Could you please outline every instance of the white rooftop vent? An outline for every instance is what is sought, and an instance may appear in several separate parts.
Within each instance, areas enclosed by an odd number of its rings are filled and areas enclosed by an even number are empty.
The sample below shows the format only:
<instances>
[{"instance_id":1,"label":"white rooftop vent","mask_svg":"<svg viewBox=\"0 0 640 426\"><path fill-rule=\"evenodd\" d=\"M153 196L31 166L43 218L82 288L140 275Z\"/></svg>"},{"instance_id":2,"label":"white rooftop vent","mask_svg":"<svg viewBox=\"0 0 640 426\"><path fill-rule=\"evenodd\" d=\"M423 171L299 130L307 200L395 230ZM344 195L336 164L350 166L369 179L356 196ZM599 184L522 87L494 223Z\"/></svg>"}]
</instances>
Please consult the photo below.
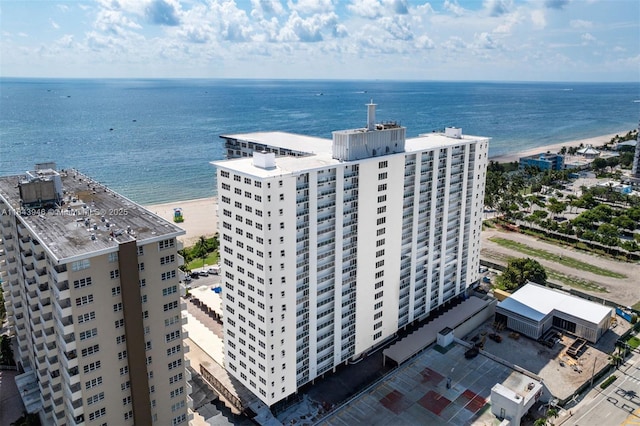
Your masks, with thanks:
<instances>
[{"instance_id":1,"label":"white rooftop vent","mask_svg":"<svg viewBox=\"0 0 640 426\"><path fill-rule=\"evenodd\" d=\"M445 136L457 139L461 139L462 137L462 130L461 128L451 127L446 127L445 130Z\"/></svg>"},{"instance_id":2,"label":"white rooftop vent","mask_svg":"<svg viewBox=\"0 0 640 426\"><path fill-rule=\"evenodd\" d=\"M260 168L267 169L271 169L276 167L275 160L275 153L271 152L261 151L259 152L254 150L253 155L253 165Z\"/></svg>"}]
</instances>

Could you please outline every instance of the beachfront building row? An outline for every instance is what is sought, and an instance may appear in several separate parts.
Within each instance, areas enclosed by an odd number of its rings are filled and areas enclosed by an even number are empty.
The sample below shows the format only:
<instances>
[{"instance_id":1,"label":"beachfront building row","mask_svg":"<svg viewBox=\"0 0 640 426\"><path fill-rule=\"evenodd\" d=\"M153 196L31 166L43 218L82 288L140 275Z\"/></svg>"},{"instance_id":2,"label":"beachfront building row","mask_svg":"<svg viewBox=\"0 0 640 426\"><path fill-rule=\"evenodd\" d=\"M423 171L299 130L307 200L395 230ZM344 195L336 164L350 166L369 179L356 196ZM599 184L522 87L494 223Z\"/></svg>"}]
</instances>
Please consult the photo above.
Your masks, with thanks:
<instances>
[{"instance_id":1,"label":"beachfront building row","mask_svg":"<svg viewBox=\"0 0 640 426\"><path fill-rule=\"evenodd\" d=\"M461 129L447 128L444 134L431 133L406 139L406 129L394 122L375 123L375 104L369 104L367 127L333 132L333 140L276 132L221 136L233 147L236 159L213 162L217 169L220 245L224 301L225 369L269 406L295 393L300 387L385 343L401 328L427 317L431 311L463 293L479 279L480 234L489 138L463 135ZM296 154L276 156L283 149Z\"/></svg>"},{"instance_id":2,"label":"beachfront building row","mask_svg":"<svg viewBox=\"0 0 640 426\"><path fill-rule=\"evenodd\" d=\"M0 178L0 278L11 332L16 336L15 356L23 373L15 379L28 412L39 414L42 424L65 425L186 425L189 420L190 395L189 374L186 368L182 308L180 297L178 270L181 260L177 238L183 231L75 170L57 171L53 163L38 165L26 174Z\"/></svg>"}]
</instances>

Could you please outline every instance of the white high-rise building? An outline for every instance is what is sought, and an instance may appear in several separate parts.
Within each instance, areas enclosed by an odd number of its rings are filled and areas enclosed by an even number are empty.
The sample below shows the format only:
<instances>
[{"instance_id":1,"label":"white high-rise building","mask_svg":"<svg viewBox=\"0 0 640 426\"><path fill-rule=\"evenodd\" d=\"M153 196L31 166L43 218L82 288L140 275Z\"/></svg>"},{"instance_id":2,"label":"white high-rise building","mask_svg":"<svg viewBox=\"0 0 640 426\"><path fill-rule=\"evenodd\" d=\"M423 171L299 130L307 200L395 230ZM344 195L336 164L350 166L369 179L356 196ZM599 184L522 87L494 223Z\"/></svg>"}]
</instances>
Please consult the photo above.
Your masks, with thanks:
<instances>
[{"instance_id":1,"label":"white high-rise building","mask_svg":"<svg viewBox=\"0 0 640 426\"><path fill-rule=\"evenodd\" d=\"M24 175L0 177L0 276L9 324L16 337L16 359L23 372L16 380L28 413L38 413L43 424L50 425L186 425L189 420L190 390L182 327L186 319L182 318L178 269L182 259L177 252L179 245L176 239L184 231L75 170L57 171L53 163L44 163Z\"/></svg>"},{"instance_id":2,"label":"white high-rise building","mask_svg":"<svg viewBox=\"0 0 640 426\"><path fill-rule=\"evenodd\" d=\"M375 104L369 104L367 127L334 132L332 140L275 132L221 136L234 157L251 157L214 162L217 169L221 253L225 310L225 362L227 370L268 405L273 405L315 378L385 342L402 327L427 317L431 311L462 293L479 279L480 234L489 138L463 135L459 128L447 128L444 134L430 133L405 140L405 129L394 122L375 124Z\"/></svg>"}]
</instances>

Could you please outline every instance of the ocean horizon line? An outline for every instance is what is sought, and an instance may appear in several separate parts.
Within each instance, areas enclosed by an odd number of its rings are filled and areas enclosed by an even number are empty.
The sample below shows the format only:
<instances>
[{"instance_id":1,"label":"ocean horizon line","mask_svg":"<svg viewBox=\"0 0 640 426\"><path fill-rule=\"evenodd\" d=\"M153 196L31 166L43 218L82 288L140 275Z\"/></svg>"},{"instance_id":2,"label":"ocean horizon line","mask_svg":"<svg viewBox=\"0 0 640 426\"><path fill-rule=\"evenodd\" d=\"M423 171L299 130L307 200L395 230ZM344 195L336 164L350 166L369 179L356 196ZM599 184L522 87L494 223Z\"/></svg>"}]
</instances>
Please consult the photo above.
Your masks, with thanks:
<instances>
[{"instance_id":1,"label":"ocean horizon line","mask_svg":"<svg viewBox=\"0 0 640 426\"><path fill-rule=\"evenodd\" d=\"M159 77L125 76L118 77L106 76L102 77L96 76L0 76L0 82L4 79L13 81L36 80L69 81L182 81L247 81L258 82L262 81L293 82L360 82L373 83L377 82L404 83L451 83L458 84L463 83L476 84L480 83L491 84L559 84L568 85L573 84L577 85L602 84L622 84L624 85L638 83L635 81L631 81L586 80L579 81L547 80L476 80L472 79L458 80L416 79L390 79L368 78L289 78L267 77Z\"/></svg>"}]
</instances>

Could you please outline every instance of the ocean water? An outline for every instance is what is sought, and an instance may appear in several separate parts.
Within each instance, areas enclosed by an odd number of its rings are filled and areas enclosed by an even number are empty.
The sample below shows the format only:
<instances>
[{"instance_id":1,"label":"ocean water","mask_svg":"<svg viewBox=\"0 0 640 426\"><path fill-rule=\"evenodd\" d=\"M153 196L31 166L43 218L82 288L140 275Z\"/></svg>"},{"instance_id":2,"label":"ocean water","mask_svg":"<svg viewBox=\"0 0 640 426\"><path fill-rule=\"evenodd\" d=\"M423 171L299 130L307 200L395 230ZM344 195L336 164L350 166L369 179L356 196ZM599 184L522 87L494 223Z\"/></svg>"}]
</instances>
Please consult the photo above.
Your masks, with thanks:
<instances>
[{"instance_id":1,"label":"ocean water","mask_svg":"<svg viewBox=\"0 0 640 426\"><path fill-rule=\"evenodd\" d=\"M377 105L377 121L397 121L406 127L408 137L450 126L462 127L463 133L491 137L490 156L512 153L535 147L616 132L624 133L636 127L640 116L640 83L531 83L251 80L65 80L0 78L0 175L24 173L37 162L55 161L59 168L74 167L139 203L146 204L206 197L215 194L215 168L208 163L224 157L223 141L218 135L259 131L284 131L329 138L334 130L362 127L366 124L366 104L372 99Z\"/></svg>"}]
</instances>

